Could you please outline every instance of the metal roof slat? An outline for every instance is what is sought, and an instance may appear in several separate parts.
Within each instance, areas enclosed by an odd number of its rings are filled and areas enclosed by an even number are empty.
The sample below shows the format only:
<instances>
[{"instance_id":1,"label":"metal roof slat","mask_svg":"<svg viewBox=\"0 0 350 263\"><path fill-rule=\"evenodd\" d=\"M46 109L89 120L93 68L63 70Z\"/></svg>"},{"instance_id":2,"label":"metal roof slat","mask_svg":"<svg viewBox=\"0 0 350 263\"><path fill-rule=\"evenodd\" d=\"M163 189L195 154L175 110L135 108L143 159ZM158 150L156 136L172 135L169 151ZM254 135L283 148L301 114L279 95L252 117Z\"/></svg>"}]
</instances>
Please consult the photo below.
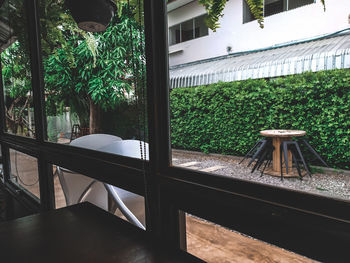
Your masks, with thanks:
<instances>
[{"instance_id":1,"label":"metal roof slat","mask_svg":"<svg viewBox=\"0 0 350 263\"><path fill-rule=\"evenodd\" d=\"M200 62L186 66L178 66L170 70L171 82L171 86L175 87L183 85L187 86L206 85L220 81L230 81L241 80L249 78L254 78L271 77L302 73L306 71L312 71L327 70L337 68L350 68L350 33L323 39L275 48L268 50L241 55L216 58L211 61Z\"/></svg>"}]
</instances>

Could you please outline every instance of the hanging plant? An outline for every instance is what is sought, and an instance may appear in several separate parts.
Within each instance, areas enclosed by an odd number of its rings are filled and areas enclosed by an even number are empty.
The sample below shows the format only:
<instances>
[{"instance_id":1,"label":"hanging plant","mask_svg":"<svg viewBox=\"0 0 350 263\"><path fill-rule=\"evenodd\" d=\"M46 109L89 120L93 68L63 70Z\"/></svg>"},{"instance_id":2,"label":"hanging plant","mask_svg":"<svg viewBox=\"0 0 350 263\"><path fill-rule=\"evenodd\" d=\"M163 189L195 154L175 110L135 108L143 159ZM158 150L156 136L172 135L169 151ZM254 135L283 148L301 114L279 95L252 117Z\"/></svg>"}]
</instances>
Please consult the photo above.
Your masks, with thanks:
<instances>
[{"instance_id":1,"label":"hanging plant","mask_svg":"<svg viewBox=\"0 0 350 263\"><path fill-rule=\"evenodd\" d=\"M66 0L65 3L67 7L70 11L72 16L77 23L79 28L85 31L92 32L101 32L105 31L113 16L116 11L116 6L114 2L110 0Z\"/></svg>"}]
</instances>

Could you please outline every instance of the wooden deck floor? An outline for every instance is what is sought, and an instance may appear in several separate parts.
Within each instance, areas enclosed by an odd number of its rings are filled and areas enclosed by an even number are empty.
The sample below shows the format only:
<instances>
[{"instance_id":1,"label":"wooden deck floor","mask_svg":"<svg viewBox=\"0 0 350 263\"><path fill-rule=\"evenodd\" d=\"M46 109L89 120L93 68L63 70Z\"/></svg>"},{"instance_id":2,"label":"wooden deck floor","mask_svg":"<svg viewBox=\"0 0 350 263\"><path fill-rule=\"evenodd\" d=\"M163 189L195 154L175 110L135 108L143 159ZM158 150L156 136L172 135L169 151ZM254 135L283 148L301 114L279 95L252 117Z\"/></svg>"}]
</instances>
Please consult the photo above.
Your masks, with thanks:
<instances>
[{"instance_id":1,"label":"wooden deck floor","mask_svg":"<svg viewBox=\"0 0 350 263\"><path fill-rule=\"evenodd\" d=\"M186 226L187 246L188 252L210 263L270 263L285 263L289 262L298 263L307 263L316 262L312 260L291 252L266 243L229 230L215 224L187 215L186 218Z\"/></svg>"}]
</instances>

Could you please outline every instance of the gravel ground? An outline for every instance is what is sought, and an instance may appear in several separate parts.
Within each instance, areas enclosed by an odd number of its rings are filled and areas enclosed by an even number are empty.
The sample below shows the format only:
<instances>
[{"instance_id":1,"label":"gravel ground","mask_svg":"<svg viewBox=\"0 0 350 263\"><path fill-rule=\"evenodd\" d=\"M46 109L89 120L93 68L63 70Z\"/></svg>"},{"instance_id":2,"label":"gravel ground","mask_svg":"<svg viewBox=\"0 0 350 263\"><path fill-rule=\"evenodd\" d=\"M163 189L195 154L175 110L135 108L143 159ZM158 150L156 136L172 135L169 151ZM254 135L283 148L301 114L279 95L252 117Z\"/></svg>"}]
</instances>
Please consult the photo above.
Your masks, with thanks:
<instances>
[{"instance_id":1,"label":"gravel ground","mask_svg":"<svg viewBox=\"0 0 350 263\"><path fill-rule=\"evenodd\" d=\"M285 178L283 181L278 177L267 175L260 177L261 173L256 171L251 174L251 168L247 168L247 163L238 164L241 158L232 156L232 157L221 155L204 155L200 153L173 150L173 166L179 166L191 162L198 162L198 163L185 167L190 169L199 170L215 166L221 166L225 167L211 172L212 173L245 180L258 182L275 186L307 192L324 196L350 200L350 176L342 173L314 173L311 178L308 176L304 176L302 180L293 177L291 178Z\"/></svg>"}]
</instances>

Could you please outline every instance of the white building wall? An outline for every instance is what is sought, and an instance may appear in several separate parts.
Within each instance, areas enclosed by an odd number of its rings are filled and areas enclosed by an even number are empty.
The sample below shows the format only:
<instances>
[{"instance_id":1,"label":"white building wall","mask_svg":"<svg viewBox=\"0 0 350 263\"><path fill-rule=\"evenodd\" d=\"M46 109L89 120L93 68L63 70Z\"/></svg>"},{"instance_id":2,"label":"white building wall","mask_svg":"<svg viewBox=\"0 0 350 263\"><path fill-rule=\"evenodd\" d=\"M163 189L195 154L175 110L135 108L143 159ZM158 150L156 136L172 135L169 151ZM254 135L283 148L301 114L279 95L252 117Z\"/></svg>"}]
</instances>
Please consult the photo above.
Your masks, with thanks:
<instances>
[{"instance_id":1,"label":"white building wall","mask_svg":"<svg viewBox=\"0 0 350 263\"><path fill-rule=\"evenodd\" d=\"M224 11L224 15L220 20L220 28L215 32L209 30L209 35L204 37L173 45L169 47L169 62L171 66L190 62L225 55L227 54L227 47L230 46L233 53L243 51L263 48L278 44L322 35L341 30L350 27L348 19L350 12L350 0L326 0L326 10L324 13L323 6L319 0L315 3L267 17L264 22L264 29L260 28L256 20L243 24L243 0L229 0ZM205 14L205 9L195 0L188 4L171 11L168 14L168 26L170 27L200 15Z\"/></svg>"}]
</instances>

